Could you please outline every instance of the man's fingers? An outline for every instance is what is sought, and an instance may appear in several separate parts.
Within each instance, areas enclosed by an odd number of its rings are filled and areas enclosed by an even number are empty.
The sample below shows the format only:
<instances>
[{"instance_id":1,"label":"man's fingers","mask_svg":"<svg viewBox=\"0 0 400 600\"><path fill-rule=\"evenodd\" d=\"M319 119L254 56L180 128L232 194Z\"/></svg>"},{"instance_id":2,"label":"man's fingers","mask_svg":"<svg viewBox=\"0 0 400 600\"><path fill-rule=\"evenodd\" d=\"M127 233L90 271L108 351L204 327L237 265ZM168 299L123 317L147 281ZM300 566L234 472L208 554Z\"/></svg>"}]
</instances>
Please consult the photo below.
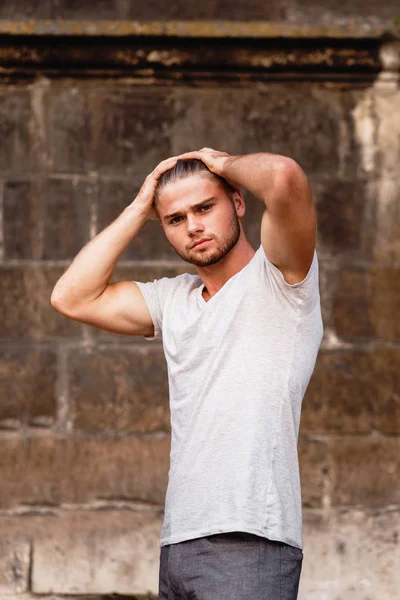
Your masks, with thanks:
<instances>
[{"instance_id":1,"label":"man's fingers","mask_svg":"<svg viewBox=\"0 0 400 600\"><path fill-rule=\"evenodd\" d=\"M200 151L190 151L192 152L187 152L180 155L179 154L179 159L182 159L190 157L197 157L201 156Z\"/></svg>"},{"instance_id":2,"label":"man's fingers","mask_svg":"<svg viewBox=\"0 0 400 600\"><path fill-rule=\"evenodd\" d=\"M169 157L169 158L162 161L158 164L154 170L160 169L161 168L165 168L172 163L176 162L178 160L178 156L173 156L175 157Z\"/></svg>"},{"instance_id":3,"label":"man's fingers","mask_svg":"<svg viewBox=\"0 0 400 600\"><path fill-rule=\"evenodd\" d=\"M179 157L171 157L169 158L164 160L159 163L153 171L151 175L158 176L167 170L172 168L177 161Z\"/></svg>"}]
</instances>

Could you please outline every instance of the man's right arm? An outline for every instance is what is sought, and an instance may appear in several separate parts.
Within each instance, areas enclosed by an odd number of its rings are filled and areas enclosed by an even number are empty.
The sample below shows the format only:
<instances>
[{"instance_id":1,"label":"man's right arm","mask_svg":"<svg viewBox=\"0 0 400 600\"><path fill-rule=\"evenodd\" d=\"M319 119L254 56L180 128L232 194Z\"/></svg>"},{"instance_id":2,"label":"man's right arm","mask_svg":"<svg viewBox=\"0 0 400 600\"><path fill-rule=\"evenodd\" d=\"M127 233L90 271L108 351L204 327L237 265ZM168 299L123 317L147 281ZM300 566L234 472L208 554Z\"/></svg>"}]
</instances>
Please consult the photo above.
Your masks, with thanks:
<instances>
[{"instance_id":1,"label":"man's right arm","mask_svg":"<svg viewBox=\"0 0 400 600\"><path fill-rule=\"evenodd\" d=\"M153 323L145 301L137 284L131 281L123 281L115 283L108 282L122 252L146 221L145 215L131 205L116 220L82 248L68 269L58 281L51 295L51 306L65 316L101 329L125 335L153 335Z\"/></svg>"},{"instance_id":2,"label":"man's right arm","mask_svg":"<svg viewBox=\"0 0 400 600\"><path fill-rule=\"evenodd\" d=\"M121 213L119 217L82 248L66 271L58 281L53 289L50 301L53 308L67 317L105 330L125 335L152 336L154 332L154 326L145 300L137 284L131 281L108 283L120 256L149 218L157 218L153 203L153 194L159 176L165 171L173 167L178 158L172 157L161 162L152 173L148 175L136 199Z\"/></svg>"}]
</instances>

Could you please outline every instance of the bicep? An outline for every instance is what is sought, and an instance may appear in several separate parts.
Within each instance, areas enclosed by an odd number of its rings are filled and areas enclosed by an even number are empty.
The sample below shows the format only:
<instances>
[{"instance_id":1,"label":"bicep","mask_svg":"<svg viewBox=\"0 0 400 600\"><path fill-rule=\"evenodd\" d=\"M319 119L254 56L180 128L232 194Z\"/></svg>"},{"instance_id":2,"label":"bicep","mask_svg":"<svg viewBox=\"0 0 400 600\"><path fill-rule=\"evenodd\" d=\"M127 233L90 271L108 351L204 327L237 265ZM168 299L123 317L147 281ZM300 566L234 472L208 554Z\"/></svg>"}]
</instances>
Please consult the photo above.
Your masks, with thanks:
<instances>
[{"instance_id":1,"label":"bicep","mask_svg":"<svg viewBox=\"0 0 400 600\"><path fill-rule=\"evenodd\" d=\"M100 296L89 302L77 307L72 311L64 314L70 318L98 328L104 330L124 335L152 336L154 332L154 326L145 300L137 284L131 281L123 281L109 284Z\"/></svg>"},{"instance_id":2,"label":"bicep","mask_svg":"<svg viewBox=\"0 0 400 600\"><path fill-rule=\"evenodd\" d=\"M316 244L317 222L316 211L310 186L306 177L299 167L291 172L286 179L283 175L279 191L275 197L266 200L266 209L263 215L261 225L261 242L265 253L269 261L275 265L283 274L286 281L291 284L302 281L306 275L312 262Z\"/></svg>"}]
</instances>

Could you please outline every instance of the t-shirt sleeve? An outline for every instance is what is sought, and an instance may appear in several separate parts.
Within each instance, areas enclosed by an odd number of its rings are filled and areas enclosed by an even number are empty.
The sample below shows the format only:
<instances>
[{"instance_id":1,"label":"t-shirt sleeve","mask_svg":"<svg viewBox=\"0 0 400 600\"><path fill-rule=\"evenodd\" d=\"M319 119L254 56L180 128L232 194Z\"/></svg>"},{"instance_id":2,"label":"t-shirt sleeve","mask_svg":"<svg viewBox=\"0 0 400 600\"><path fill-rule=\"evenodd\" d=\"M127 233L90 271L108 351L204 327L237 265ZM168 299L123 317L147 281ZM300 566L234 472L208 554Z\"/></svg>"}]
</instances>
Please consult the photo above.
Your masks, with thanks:
<instances>
[{"instance_id":1,"label":"t-shirt sleeve","mask_svg":"<svg viewBox=\"0 0 400 600\"><path fill-rule=\"evenodd\" d=\"M319 283L319 270L318 259L316 249L314 251L313 259L305 278L301 281L290 285L284 278L283 274L267 257L262 245L258 249L268 284L269 293L273 294L278 302L285 305L296 314L301 317L306 316L312 312L320 302Z\"/></svg>"},{"instance_id":2,"label":"t-shirt sleeve","mask_svg":"<svg viewBox=\"0 0 400 600\"><path fill-rule=\"evenodd\" d=\"M154 325L154 336L142 336L148 340L162 339L162 327L164 307L168 295L172 289L174 278L166 278L154 279L153 281L147 282L134 281L138 286L144 298Z\"/></svg>"}]
</instances>

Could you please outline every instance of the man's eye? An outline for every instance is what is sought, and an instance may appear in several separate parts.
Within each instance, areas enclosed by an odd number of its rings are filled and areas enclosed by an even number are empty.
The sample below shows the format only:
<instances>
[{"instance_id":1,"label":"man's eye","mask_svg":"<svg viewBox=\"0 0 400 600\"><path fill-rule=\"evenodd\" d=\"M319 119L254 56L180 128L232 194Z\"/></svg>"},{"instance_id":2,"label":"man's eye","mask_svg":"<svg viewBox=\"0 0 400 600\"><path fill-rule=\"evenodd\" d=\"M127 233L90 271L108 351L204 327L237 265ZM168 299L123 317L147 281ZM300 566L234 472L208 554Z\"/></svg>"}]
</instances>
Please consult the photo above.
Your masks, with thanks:
<instances>
[{"instance_id":1,"label":"man's eye","mask_svg":"<svg viewBox=\"0 0 400 600\"><path fill-rule=\"evenodd\" d=\"M204 209L207 208L211 208L212 205L204 205L200 208Z\"/></svg>"},{"instance_id":2,"label":"man's eye","mask_svg":"<svg viewBox=\"0 0 400 600\"><path fill-rule=\"evenodd\" d=\"M175 218L171 219L172 220L169 222L174 223L176 222L176 219L180 219L182 217L173 217Z\"/></svg>"}]
</instances>

